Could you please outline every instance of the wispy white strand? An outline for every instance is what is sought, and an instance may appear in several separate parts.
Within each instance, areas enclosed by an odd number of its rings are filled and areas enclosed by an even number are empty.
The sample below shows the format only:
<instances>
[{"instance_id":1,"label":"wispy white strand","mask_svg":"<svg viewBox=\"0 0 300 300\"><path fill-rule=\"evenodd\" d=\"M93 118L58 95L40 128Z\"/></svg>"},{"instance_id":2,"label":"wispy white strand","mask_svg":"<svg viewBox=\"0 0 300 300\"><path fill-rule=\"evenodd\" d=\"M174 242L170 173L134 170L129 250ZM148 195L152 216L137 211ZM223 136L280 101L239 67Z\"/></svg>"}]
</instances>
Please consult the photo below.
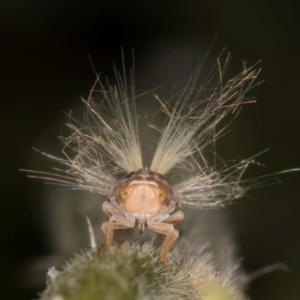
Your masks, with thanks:
<instances>
[{"instance_id":1,"label":"wispy white strand","mask_svg":"<svg viewBox=\"0 0 300 300\"><path fill-rule=\"evenodd\" d=\"M87 216L86 218L88 226L89 237L90 243L90 248L92 252L95 251L93 252L97 251L97 244L95 236L94 231L89 218Z\"/></svg>"},{"instance_id":2,"label":"wispy white strand","mask_svg":"<svg viewBox=\"0 0 300 300\"><path fill-rule=\"evenodd\" d=\"M216 126L228 113L238 111L238 108L245 99L245 95L253 85L253 83L261 70L252 67L244 70L243 72L232 79L224 83L224 70L229 62L228 56L225 61L225 65L221 68L221 63L217 63L216 69L204 83L198 82L199 73L196 73L191 79L186 88L178 92L171 103L160 99L157 95L156 98L161 102L162 110L166 113L168 120L166 127L162 129L162 134L152 161L151 169L164 175L177 165L181 163L195 152L202 152L205 147L213 142L221 133L223 129L215 134Z\"/></svg>"}]
</instances>

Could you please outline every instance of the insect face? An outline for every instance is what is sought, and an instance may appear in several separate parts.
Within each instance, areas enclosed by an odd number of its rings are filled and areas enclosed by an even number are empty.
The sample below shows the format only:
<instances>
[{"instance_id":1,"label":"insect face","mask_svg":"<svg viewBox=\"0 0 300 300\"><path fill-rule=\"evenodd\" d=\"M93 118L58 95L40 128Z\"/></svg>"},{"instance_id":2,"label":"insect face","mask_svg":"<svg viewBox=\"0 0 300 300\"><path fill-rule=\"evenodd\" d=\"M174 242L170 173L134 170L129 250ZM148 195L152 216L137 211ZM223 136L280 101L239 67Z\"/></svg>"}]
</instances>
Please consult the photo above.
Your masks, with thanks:
<instances>
[{"instance_id":1,"label":"insect face","mask_svg":"<svg viewBox=\"0 0 300 300\"><path fill-rule=\"evenodd\" d=\"M160 213L170 212L170 208L174 209L175 205L174 200L176 201L175 192L171 185L167 183L163 177L159 174L149 170L142 169L130 174L129 178L123 179L117 183L117 189L115 189L115 197L119 207L134 215L145 214L151 216Z\"/></svg>"}]
</instances>

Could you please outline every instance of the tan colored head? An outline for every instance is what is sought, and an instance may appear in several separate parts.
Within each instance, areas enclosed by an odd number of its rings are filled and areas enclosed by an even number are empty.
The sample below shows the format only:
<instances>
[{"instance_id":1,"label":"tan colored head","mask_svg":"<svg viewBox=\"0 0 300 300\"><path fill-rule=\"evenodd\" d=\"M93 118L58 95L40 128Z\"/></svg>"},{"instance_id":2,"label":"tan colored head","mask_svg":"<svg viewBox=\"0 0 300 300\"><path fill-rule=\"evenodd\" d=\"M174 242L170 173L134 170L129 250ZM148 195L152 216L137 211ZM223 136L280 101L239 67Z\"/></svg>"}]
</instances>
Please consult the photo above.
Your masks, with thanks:
<instances>
[{"instance_id":1,"label":"tan colored head","mask_svg":"<svg viewBox=\"0 0 300 300\"><path fill-rule=\"evenodd\" d=\"M142 213L149 215L154 215L160 213L164 213L168 208L170 204L175 207L178 200L176 192L172 186L165 180L163 176L158 173L145 169L140 169L127 175L118 181L112 190L110 195L115 197L120 208L124 209L128 212L133 214Z\"/></svg>"}]
</instances>

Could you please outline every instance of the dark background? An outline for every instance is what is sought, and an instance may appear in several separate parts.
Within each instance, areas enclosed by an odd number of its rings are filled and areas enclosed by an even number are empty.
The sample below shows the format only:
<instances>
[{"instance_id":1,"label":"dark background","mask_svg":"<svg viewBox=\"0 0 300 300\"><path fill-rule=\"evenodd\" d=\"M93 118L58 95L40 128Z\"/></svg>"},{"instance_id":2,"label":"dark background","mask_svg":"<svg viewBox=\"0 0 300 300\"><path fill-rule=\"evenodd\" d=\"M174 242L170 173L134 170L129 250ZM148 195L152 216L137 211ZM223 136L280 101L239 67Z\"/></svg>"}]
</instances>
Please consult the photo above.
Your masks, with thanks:
<instances>
[{"instance_id":1,"label":"dark background","mask_svg":"<svg viewBox=\"0 0 300 300\"><path fill-rule=\"evenodd\" d=\"M90 54L97 69L112 76L112 61L120 59L120 46L130 56L131 47L135 49L137 74L142 74L140 89L146 89L173 80L163 78L164 70L177 61L183 59L186 49L191 49L192 53L205 52L210 46L214 37L218 33L211 55L214 59L224 46L234 54L233 69L245 60L251 64L261 60L263 83L250 93L258 99L257 104L246 107L232 126L231 142L219 147L223 155L239 159L246 158L265 149L271 149L259 159L267 166L257 175L270 173L300 166L299 98L300 74L300 26L299 15L292 1L231 0L227 1L214 0L164 1L54 1L1 1L0 13L1 93L1 177L0 264L1 299L32 299L37 291L23 284L20 269L30 258L49 254L40 224L44 221L37 217L42 183L27 179L19 168L37 168L41 158L31 150L32 146L38 147L47 141L47 152L59 155L60 147L58 135L64 128L65 117L63 113L80 101L78 95L86 95L95 77L86 54ZM298 299L300 294L300 225L299 172L281 175L282 184L251 191L248 198L229 208L237 244L246 270L250 272L277 262L285 262L291 269L291 273L275 272L262 277L252 283L248 292L252 299L261 300Z\"/></svg>"}]
</instances>

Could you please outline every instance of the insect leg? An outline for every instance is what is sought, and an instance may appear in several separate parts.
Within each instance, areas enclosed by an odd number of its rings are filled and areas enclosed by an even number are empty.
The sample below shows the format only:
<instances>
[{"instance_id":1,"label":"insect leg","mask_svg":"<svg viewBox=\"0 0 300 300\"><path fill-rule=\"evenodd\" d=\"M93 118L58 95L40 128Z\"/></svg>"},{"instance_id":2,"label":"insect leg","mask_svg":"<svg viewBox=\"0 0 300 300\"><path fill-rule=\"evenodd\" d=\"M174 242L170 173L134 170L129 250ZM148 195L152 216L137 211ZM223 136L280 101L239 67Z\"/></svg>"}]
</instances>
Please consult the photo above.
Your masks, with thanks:
<instances>
[{"instance_id":1,"label":"insect leg","mask_svg":"<svg viewBox=\"0 0 300 300\"><path fill-rule=\"evenodd\" d=\"M175 213L174 214L169 216L166 220L162 221L165 223L170 223L174 225L175 225L180 222L184 219L184 215L182 211L179 211ZM159 234L159 240L164 241L165 237L163 234Z\"/></svg>"},{"instance_id":2,"label":"insect leg","mask_svg":"<svg viewBox=\"0 0 300 300\"><path fill-rule=\"evenodd\" d=\"M184 219L184 215L182 211L177 211L177 212L172 215L171 215L165 220L162 222L169 223L170 223L174 225L180 222Z\"/></svg>"},{"instance_id":3,"label":"insect leg","mask_svg":"<svg viewBox=\"0 0 300 300\"><path fill-rule=\"evenodd\" d=\"M179 236L179 232L175 229L173 224L149 221L147 225L149 229L159 233L165 235L166 237L161 247L161 257L163 266L166 267L169 265L167 255L170 250L178 238ZM174 216L175 216L171 223L177 223L182 220L183 213L182 215L178 214L174 214Z\"/></svg>"},{"instance_id":4,"label":"insect leg","mask_svg":"<svg viewBox=\"0 0 300 300\"><path fill-rule=\"evenodd\" d=\"M114 210L112 205L108 202L105 202L102 207L104 212L108 218L108 222L104 222L101 227L102 233L103 233L106 245L111 245L113 240L113 231L123 229L130 228L134 227L135 223L135 219L133 218L128 218L114 214Z\"/></svg>"}]
</instances>

